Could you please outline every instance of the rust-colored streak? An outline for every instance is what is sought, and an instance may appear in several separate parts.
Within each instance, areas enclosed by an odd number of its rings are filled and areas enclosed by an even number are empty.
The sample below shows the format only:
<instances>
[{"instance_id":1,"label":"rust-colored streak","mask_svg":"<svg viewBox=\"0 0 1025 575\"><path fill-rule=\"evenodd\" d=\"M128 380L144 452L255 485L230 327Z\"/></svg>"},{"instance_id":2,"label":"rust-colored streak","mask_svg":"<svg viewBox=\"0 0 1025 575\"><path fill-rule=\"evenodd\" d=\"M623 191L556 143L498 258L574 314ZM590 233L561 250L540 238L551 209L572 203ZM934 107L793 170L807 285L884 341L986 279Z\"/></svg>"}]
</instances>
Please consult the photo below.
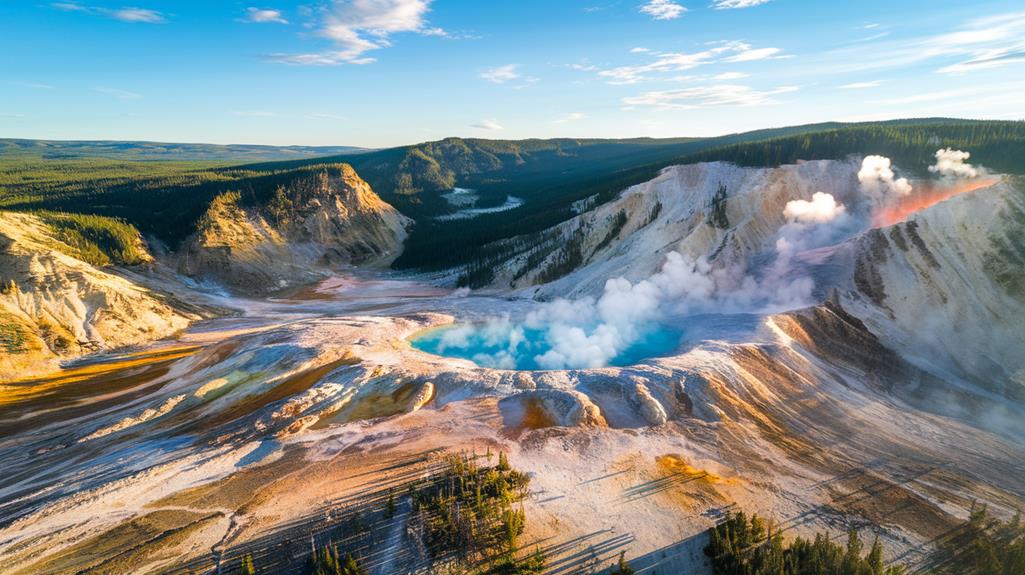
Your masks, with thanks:
<instances>
[{"instance_id":1,"label":"rust-colored streak","mask_svg":"<svg viewBox=\"0 0 1025 575\"><path fill-rule=\"evenodd\" d=\"M970 180L960 181L949 184L942 183L924 182L916 184L915 189L911 194L899 200L893 205L882 210L875 215L873 222L874 227L882 227L891 225L904 221L913 214L946 200L961 194L973 192L991 186L997 182L998 178L985 177Z\"/></svg>"},{"instance_id":2,"label":"rust-colored streak","mask_svg":"<svg viewBox=\"0 0 1025 575\"><path fill-rule=\"evenodd\" d=\"M245 397L221 412L203 419L202 424L206 430L234 420L249 414L267 405L297 394L308 389L338 367L357 364L359 359L348 355L339 359L318 367L301 372L290 377L265 392Z\"/></svg>"},{"instance_id":3,"label":"rust-colored streak","mask_svg":"<svg viewBox=\"0 0 1025 575\"><path fill-rule=\"evenodd\" d=\"M62 371L54 377L33 379L0 386L0 434L26 431L52 422L68 420L102 410L114 405L132 401L158 389L167 383L165 377L175 362L196 353L200 346L166 348L155 352L133 354L113 361L82 366Z\"/></svg>"}]
</instances>

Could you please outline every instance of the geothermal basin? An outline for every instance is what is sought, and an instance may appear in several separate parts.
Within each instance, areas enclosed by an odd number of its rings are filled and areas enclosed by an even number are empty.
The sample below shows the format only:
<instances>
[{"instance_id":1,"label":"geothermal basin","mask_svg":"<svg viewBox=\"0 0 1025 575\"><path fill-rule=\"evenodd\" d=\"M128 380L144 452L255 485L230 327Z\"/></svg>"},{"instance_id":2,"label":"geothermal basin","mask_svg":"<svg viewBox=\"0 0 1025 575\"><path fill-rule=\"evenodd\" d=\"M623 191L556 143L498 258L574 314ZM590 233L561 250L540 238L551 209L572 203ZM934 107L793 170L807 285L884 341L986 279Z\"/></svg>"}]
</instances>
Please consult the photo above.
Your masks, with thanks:
<instances>
[{"instance_id":1,"label":"geothermal basin","mask_svg":"<svg viewBox=\"0 0 1025 575\"><path fill-rule=\"evenodd\" d=\"M504 318L472 323L459 323L418 332L409 341L415 349L436 355L470 360L481 367L500 369L525 370L584 369L610 366L623 367L641 363L646 360L676 355L712 342L740 342L757 332L761 319L757 314L707 314L683 317L661 323L649 323L622 330L602 323L587 325L516 323Z\"/></svg>"}]
</instances>

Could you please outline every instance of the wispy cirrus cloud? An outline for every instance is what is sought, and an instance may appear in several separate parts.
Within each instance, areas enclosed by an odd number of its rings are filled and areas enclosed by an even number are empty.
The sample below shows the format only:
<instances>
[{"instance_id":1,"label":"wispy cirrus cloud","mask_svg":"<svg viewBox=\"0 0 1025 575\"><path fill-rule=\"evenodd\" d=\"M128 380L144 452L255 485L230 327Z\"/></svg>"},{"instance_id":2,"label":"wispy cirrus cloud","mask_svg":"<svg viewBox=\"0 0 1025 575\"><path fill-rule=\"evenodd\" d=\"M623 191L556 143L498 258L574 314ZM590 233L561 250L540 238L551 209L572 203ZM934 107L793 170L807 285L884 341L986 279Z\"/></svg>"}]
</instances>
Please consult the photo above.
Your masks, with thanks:
<instances>
[{"instance_id":1,"label":"wispy cirrus cloud","mask_svg":"<svg viewBox=\"0 0 1025 575\"><path fill-rule=\"evenodd\" d=\"M289 23L281 11L274 9L251 7L247 7L242 22L253 23L272 23L287 24Z\"/></svg>"},{"instance_id":2,"label":"wispy cirrus cloud","mask_svg":"<svg viewBox=\"0 0 1025 575\"><path fill-rule=\"evenodd\" d=\"M648 15L657 20L669 20L678 18L688 11L685 7L678 3L671 0L650 0L639 7L640 12Z\"/></svg>"},{"instance_id":3,"label":"wispy cirrus cloud","mask_svg":"<svg viewBox=\"0 0 1025 575\"><path fill-rule=\"evenodd\" d=\"M317 120L326 120L341 121L348 120L345 116L329 113L317 112L314 112L307 114L306 118Z\"/></svg>"},{"instance_id":4,"label":"wispy cirrus cloud","mask_svg":"<svg viewBox=\"0 0 1025 575\"><path fill-rule=\"evenodd\" d=\"M878 80L874 81L859 82L851 83L840 86L841 89L855 90L860 89L868 89L880 86L883 82Z\"/></svg>"},{"instance_id":5,"label":"wispy cirrus cloud","mask_svg":"<svg viewBox=\"0 0 1025 575\"><path fill-rule=\"evenodd\" d=\"M471 127L484 130L493 131L497 131L504 130L504 127L500 124L494 119L486 119L470 125Z\"/></svg>"},{"instance_id":6,"label":"wispy cirrus cloud","mask_svg":"<svg viewBox=\"0 0 1025 575\"><path fill-rule=\"evenodd\" d=\"M85 5L74 2L58 2L50 4L53 8L64 11L102 16L125 22L136 23L165 23L167 20L164 14L155 10L136 7L125 7L113 9L109 8Z\"/></svg>"},{"instance_id":7,"label":"wispy cirrus cloud","mask_svg":"<svg viewBox=\"0 0 1025 575\"><path fill-rule=\"evenodd\" d=\"M518 72L519 64L508 64L486 70L480 74L481 78L495 84L501 84L517 80L523 76Z\"/></svg>"},{"instance_id":8,"label":"wispy cirrus cloud","mask_svg":"<svg viewBox=\"0 0 1025 575\"><path fill-rule=\"evenodd\" d=\"M431 36L448 36L444 29L430 26L426 18L433 0L334 0L314 12L318 20L314 25L316 35L331 42L334 47L323 51L300 54L274 54L271 59L278 62L299 65L369 64L375 62L374 58L366 56L367 52L391 46L391 36L402 33L412 33Z\"/></svg>"},{"instance_id":9,"label":"wispy cirrus cloud","mask_svg":"<svg viewBox=\"0 0 1025 575\"><path fill-rule=\"evenodd\" d=\"M717 10L730 9L739 9L752 7L768 3L772 0L715 0L712 5L713 8Z\"/></svg>"},{"instance_id":10,"label":"wispy cirrus cloud","mask_svg":"<svg viewBox=\"0 0 1025 575\"><path fill-rule=\"evenodd\" d=\"M142 94L117 88L107 87L96 87L92 90L121 100L135 100L142 99Z\"/></svg>"},{"instance_id":11,"label":"wispy cirrus cloud","mask_svg":"<svg viewBox=\"0 0 1025 575\"><path fill-rule=\"evenodd\" d=\"M965 21L951 31L914 37L903 37L880 41L881 35L874 38L869 52L861 38L858 44L824 52L808 59L819 64L819 73L846 73L905 68L916 66L935 66L935 72L942 74L959 74L1025 63L1025 12L999 14Z\"/></svg>"},{"instance_id":12,"label":"wispy cirrus cloud","mask_svg":"<svg viewBox=\"0 0 1025 575\"><path fill-rule=\"evenodd\" d=\"M774 96L799 90L798 86L784 86L766 90L757 90L748 86L723 84L664 91L653 91L622 99L623 104L630 107L651 107L663 110L686 110L710 107L727 106L749 107L775 103Z\"/></svg>"},{"instance_id":13,"label":"wispy cirrus cloud","mask_svg":"<svg viewBox=\"0 0 1025 575\"><path fill-rule=\"evenodd\" d=\"M751 76L747 73L735 72L727 72L725 73L718 74L711 77L715 80L720 81L725 81L732 80L741 79Z\"/></svg>"},{"instance_id":14,"label":"wispy cirrus cloud","mask_svg":"<svg viewBox=\"0 0 1025 575\"><path fill-rule=\"evenodd\" d=\"M737 54L723 59L724 62L732 63L758 61L760 60L784 58L789 56L782 55L782 50L779 48L771 48L751 49L740 50Z\"/></svg>"},{"instance_id":15,"label":"wispy cirrus cloud","mask_svg":"<svg viewBox=\"0 0 1025 575\"><path fill-rule=\"evenodd\" d=\"M37 82L19 81L15 81L10 84L26 88L39 89L47 90L51 90L55 88L53 85L42 83Z\"/></svg>"},{"instance_id":16,"label":"wispy cirrus cloud","mask_svg":"<svg viewBox=\"0 0 1025 575\"><path fill-rule=\"evenodd\" d=\"M572 112L566 114L559 118L553 122L557 124L562 124L574 122L582 120L587 117L584 113L578 112Z\"/></svg>"},{"instance_id":17,"label":"wispy cirrus cloud","mask_svg":"<svg viewBox=\"0 0 1025 575\"><path fill-rule=\"evenodd\" d=\"M657 75L688 70L702 66L720 62L729 63L750 62L760 60L781 58L786 57L779 48L755 48L744 42L731 41L718 43L707 49L691 53L663 52L651 52L652 61L645 64L615 67L599 71L597 75L611 84L632 84L651 79Z\"/></svg>"}]
</instances>

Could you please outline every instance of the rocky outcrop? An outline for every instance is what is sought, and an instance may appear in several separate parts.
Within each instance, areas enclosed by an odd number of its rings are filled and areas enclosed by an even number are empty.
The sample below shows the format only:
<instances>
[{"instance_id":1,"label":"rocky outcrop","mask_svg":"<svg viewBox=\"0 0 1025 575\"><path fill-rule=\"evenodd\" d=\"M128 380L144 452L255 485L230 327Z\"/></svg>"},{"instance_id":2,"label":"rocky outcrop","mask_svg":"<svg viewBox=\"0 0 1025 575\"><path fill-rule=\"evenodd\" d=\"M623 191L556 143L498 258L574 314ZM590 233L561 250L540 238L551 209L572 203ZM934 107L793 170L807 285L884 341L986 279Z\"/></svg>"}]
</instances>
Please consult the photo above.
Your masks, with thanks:
<instances>
[{"instance_id":1,"label":"rocky outcrop","mask_svg":"<svg viewBox=\"0 0 1025 575\"><path fill-rule=\"evenodd\" d=\"M1022 264L1025 260L1025 186L1008 177L989 187L957 196L914 214L907 221L867 232L849 242L830 259L835 266L850 270L850 280L841 291L844 308L864 321L886 346L897 350L919 366L945 377L965 380L1012 399L1025 400L1025 388L1022 384L1025 367L1025 326L1020 319L1025 315L1025 273Z\"/></svg>"},{"instance_id":2,"label":"rocky outcrop","mask_svg":"<svg viewBox=\"0 0 1025 575\"><path fill-rule=\"evenodd\" d=\"M722 162L669 166L653 179L626 189L617 199L594 207L548 230L527 250L496 264L491 287L511 286L539 299L600 294L608 278L620 276L635 281L649 277L664 264L667 252L677 251L693 259L706 258L718 269L745 267L753 256L774 251L779 228L787 222L783 214L787 201L810 198L814 192L826 192L852 208L860 202L857 177L858 162L824 160L770 168L745 168Z\"/></svg>"},{"instance_id":3,"label":"rocky outcrop","mask_svg":"<svg viewBox=\"0 0 1025 575\"><path fill-rule=\"evenodd\" d=\"M56 369L58 361L91 352L144 343L168 336L185 327L199 315L175 305L167 296L155 292L117 273L113 268L99 268L70 255L76 250L57 239L53 229L36 216L0 211L0 381L40 374Z\"/></svg>"},{"instance_id":4,"label":"rocky outcrop","mask_svg":"<svg viewBox=\"0 0 1025 575\"><path fill-rule=\"evenodd\" d=\"M177 256L178 271L195 278L212 281L241 292L253 294L268 293L309 282L323 275L328 270L347 265L386 266L400 254L409 220L379 198L349 165L339 165L310 172L278 188L274 196L264 202L244 200L240 193L226 193L215 199L197 226L197 231L185 241Z\"/></svg>"}]
</instances>

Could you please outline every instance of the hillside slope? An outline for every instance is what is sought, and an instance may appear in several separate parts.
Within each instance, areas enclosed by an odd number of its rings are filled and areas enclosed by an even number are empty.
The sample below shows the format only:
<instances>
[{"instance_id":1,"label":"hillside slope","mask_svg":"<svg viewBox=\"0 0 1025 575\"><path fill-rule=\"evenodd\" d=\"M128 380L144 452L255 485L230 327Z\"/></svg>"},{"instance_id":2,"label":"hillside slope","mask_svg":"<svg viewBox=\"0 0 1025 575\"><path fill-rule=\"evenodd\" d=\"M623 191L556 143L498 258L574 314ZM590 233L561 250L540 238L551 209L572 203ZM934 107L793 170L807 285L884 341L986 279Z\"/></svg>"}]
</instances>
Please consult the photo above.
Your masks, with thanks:
<instances>
[{"instance_id":1,"label":"hillside slope","mask_svg":"<svg viewBox=\"0 0 1025 575\"><path fill-rule=\"evenodd\" d=\"M495 261L476 278L495 291L509 290L536 300L598 298L609 292L608 279L623 277L635 287L644 282L668 281L682 293L662 303L693 313L770 311L811 305L834 297L886 345L919 367L955 385L1016 400L1025 397L1025 363L1020 352L1025 345L1024 272L1025 202L1020 177L980 177L964 183L940 180L913 180L910 185L927 195L938 189L953 196L892 222L874 222L874 202L859 181L860 160L821 160L770 168L744 168L722 162L672 166L651 181L629 188L618 199L587 211L541 234L542 241L510 240L505 248L516 255ZM785 214L794 203L807 205L816 195L828 194L841 215L827 225L793 223ZM683 257L685 274L669 275L663 270L675 253Z\"/></svg>"},{"instance_id":2,"label":"hillside slope","mask_svg":"<svg viewBox=\"0 0 1025 575\"><path fill-rule=\"evenodd\" d=\"M327 269L347 265L386 266L400 254L409 220L379 198L351 167L345 164L328 169L312 171L281 186L267 202L245 202L239 193L223 193L213 201L198 225L198 230L184 242L175 257L179 271L191 277L214 281L248 293L266 293L312 281Z\"/></svg>"},{"instance_id":3,"label":"hillside slope","mask_svg":"<svg viewBox=\"0 0 1025 575\"><path fill-rule=\"evenodd\" d=\"M171 335L200 317L194 308L177 305L167 298L117 274L112 270L98 267L79 259L80 249L58 239L58 232L39 217L32 215L0 212L0 323L0 381L52 371L59 361L91 352L144 343Z\"/></svg>"}]
</instances>

